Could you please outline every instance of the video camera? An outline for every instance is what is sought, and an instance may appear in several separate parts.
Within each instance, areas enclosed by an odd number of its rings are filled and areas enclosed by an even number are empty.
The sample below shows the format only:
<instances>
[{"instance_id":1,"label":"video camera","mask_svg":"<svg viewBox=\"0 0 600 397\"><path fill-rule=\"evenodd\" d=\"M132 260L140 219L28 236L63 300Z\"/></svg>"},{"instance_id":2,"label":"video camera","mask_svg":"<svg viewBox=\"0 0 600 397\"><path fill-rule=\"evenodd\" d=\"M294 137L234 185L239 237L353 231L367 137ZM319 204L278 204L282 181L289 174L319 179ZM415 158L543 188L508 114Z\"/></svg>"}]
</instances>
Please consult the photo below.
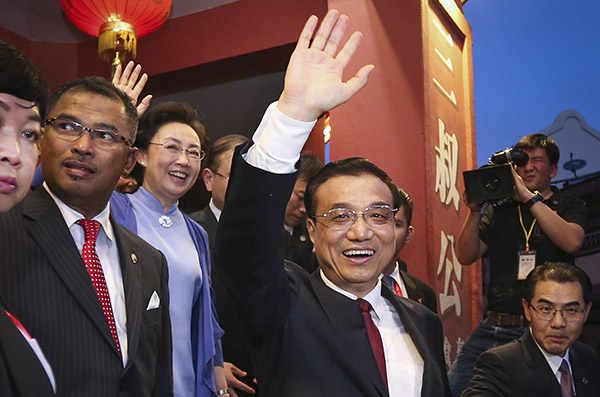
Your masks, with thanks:
<instances>
[{"instance_id":1,"label":"video camera","mask_svg":"<svg viewBox=\"0 0 600 397\"><path fill-rule=\"evenodd\" d=\"M503 202L513 197L514 193L514 181L511 169L512 165L522 166L526 164L529 159L528 155L519 149L507 148L507 149L494 153L487 164L475 170L468 171L464 171L463 175L468 202L472 202L493 204L499 202Z\"/></svg>"}]
</instances>

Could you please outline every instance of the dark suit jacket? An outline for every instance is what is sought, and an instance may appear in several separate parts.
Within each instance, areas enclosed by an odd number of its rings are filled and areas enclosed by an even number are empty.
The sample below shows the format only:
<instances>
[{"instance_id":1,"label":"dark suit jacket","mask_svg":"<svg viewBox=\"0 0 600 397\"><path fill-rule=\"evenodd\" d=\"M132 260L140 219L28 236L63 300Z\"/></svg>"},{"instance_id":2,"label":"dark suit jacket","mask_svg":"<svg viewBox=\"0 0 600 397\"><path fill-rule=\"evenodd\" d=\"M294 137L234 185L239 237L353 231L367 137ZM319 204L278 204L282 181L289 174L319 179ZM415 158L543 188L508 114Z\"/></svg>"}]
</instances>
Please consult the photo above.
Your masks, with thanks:
<instances>
[{"instance_id":1,"label":"dark suit jacket","mask_svg":"<svg viewBox=\"0 0 600 397\"><path fill-rule=\"evenodd\" d=\"M224 360L232 363L241 369L247 372L247 376L240 379L256 390L257 388L253 381L255 374L251 357L250 349L246 334L241 324L240 319L241 315L237 307L234 303L231 295L224 286L219 272L215 271L215 264L213 259L214 245L218 222L208 205L203 210L190 214L189 217L193 219L205 229L208 235L212 266L213 270L211 274L212 280L212 285L215 295L215 306L219 319L219 324L225 333L221 338L221 342ZM250 395L237 390L239 397Z\"/></svg>"},{"instance_id":2,"label":"dark suit jacket","mask_svg":"<svg viewBox=\"0 0 600 397\"><path fill-rule=\"evenodd\" d=\"M124 369L101 306L87 271L61 213L45 189L40 187L7 213L0 215L0 297L6 308L14 314L37 339L54 371L57 385L57 396L172 396L171 338L168 305L168 273L164 256L141 239L111 220L114 230L119 252L126 306L129 360ZM160 307L153 310L145 310L155 290L159 295Z\"/></svg>"},{"instance_id":3,"label":"dark suit jacket","mask_svg":"<svg viewBox=\"0 0 600 397\"><path fill-rule=\"evenodd\" d=\"M314 272L318 267L318 262L315 254L313 251L313 245L309 237L305 221L300 223L300 224L293 228L292 236L284 229L282 233L282 243L284 246L284 254L285 258L297 264L310 273Z\"/></svg>"},{"instance_id":4,"label":"dark suit jacket","mask_svg":"<svg viewBox=\"0 0 600 397\"><path fill-rule=\"evenodd\" d=\"M207 233L209 240L209 245L211 257L212 258L216 233L218 222L216 218L212 212L208 204L203 210L192 213L188 215L191 219L195 221L202 226Z\"/></svg>"},{"instance_id":5,"label":"dark suit jacket","mask_svg":"<svg viewBox=\"0 0 600 397\"><path fill-rule=\"evenodd\" d=\"M277 175L251 167L235 152L226 204L220 220L215 252L216 269L222 273L225 286L234 298L243 315L244 324L250 337L261 396L293 397L322 395L333 396L389 396L379 372L357 301L347 298L327 287L317 272L310 274L291 262L285 265L278 246L283 219L286 206L295 182L295 175ZM440 319L420 304L403 298L397 298L386 286L381 294L392 302L424 361L422 396L443 396L448 390L442 346L442 329Z\"/></svg>"},{"instance_id":6,"label":"dark suit jacket","mask_svg":"<svg viewBox=\"0 0 600 397\"><path fill-rule=\"evenodd\" d=\"M54 392L44 369L28 343L14 324L12 320L6 315L2 306L0 306L0 396L7 397L15 396L26 397L36 397L53 396Z\"/></svg>"},{"instance_id":7,"label":"dark suit jacket","mask_svg":"<svg viewBox=\"0 0 600 397\"><path fill-rule=\"evenodd\" d=\"M435 291L428 285L414 276L403 270L399 270L400 276L401 276L407 291L408 298L414 301L421 303L433 312L437 314L437 301Z\"/></svg>"},{"instance_id":8,"label":"dark suit jacket","mask_svg":"<svg viewBox=\"0 0 600 397\"><path fill-rule=\"evenodd\" d=\"M547 397L562 396L560 385L542 353L537 346L530 332L526 332L521 338L508 344L487 350L478 357L473 378L468 388L460 396L495 396L528 397L538 396ZM580 342L576 342L570 349L570 362L577 397L595 397L600 396L600 366L593 350Z\"/></svg>"}]
</instances>

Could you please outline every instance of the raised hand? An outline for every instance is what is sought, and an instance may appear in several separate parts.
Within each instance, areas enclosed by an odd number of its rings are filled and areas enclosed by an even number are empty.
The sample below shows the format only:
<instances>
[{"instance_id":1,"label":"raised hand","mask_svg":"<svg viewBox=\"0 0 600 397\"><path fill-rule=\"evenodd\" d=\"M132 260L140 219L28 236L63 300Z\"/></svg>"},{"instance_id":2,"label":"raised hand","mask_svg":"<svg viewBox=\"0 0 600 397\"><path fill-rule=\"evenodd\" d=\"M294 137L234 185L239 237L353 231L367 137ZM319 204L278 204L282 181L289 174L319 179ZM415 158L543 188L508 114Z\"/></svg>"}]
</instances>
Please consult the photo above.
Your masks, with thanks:
<instances>
[{"instance_id":1,"label":"raised hand","mask_svg":"<svg viewBox=\"0 0 600 397\"><path fill-rule=\"evenodd\" d=\"M315 35L314 33L318 22L317 16L311 16L306 23L301 33L296 47L290 59L285 78L284 90L281 95L277 106L279 110L289 117L302 121L312 121L324 113L347 101L366 84L369 75L374 68L374 65L365 65L351 78L347 82L342 81L343 73L362 39L362 33L354 32L339 51L340 45L348 24L348 16L340 15L337 10L330 10L325 17Z\"/></svg>"},{"instance_id":2,"label":"raised hand","mask_svg":"<svg viewBox=\"0 0 600 397\"><path fill-rule=\"evenodd\" d=\"M138 117L142 116L149 106L153 95L148 95L138 104L138 98L146 84L149 76L145 73L139 78L142 68L140 64L134 67L134 62L130 61L123 71L121 64L116 67L112 82L115 86L127 94L134 106L136 106Z\"/></svg>"}]
</instances>

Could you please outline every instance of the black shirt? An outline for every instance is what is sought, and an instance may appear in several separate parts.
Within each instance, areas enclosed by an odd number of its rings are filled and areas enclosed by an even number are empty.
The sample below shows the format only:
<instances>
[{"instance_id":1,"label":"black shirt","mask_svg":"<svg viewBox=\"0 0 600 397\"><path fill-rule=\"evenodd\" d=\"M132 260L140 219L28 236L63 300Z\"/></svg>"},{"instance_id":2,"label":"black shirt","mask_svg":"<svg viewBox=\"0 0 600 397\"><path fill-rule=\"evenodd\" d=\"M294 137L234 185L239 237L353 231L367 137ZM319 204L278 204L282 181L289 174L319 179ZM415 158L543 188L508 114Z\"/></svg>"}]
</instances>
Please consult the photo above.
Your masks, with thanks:
<instances>
[{"instance_id":1,"label":"black shirt","mask_svg":"<svg viewBox=\"0 0 600 397\"><path fill-rule=\"evenodd\" d=\"M517 279L519 262L518 252L525 249L526 240L524 232L519 220L518 202L511 202L497 207L490 206L482 218L480 225L480 238L488 247L487 254L490 265L490 281L487 294L488 304L487 309L498 313L506 313L523 314L523 309L521 303L524 282ZM583 226L587 216L587 209L584 202L579 199L565 194L553 186L552 189L553 195L543 202L565 220ZM536 265L542 264L548 261L574 263L574 256L563 251L550 240L542 230L538 222L536 222L529 240L529 250L536 250ZM525 228L528 232L534 219L530 211L521 206L521 212Z\"/></svg>"}]
</instances>

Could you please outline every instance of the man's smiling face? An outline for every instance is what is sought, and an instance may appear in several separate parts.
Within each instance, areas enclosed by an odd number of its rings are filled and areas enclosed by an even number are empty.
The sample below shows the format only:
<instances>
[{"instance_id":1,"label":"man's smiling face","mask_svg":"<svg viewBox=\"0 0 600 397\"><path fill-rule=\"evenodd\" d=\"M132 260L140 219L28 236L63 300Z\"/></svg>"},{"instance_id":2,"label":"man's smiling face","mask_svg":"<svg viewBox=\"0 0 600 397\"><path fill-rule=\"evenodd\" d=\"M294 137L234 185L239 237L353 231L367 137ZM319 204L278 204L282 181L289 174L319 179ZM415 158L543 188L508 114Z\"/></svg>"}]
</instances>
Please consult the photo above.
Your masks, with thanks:
<instances>
[{"instance_id":1,"label":"man's smiling face","mask_svg":"<svg viewBox=\"0 0 600 397\"><path fill-rule=\"evenodd\" d=\"M394 221L381 225L374 226L366 223L362 215L358 215L355 223L346 230L334 230L326 226L320 218L308 219L308 229L321 268L328 279L341 288L359 297L364 296L373 289L382 271L392 258L395 251L395 242ZM392 194L388 186L375 176L368 174L357 176L336 176L323 183L317 190L315 196L315 214L320 215L336 208L345 208L360 212L375 205L388 205L393 208Z\"/></svg>"}]
</instances>

